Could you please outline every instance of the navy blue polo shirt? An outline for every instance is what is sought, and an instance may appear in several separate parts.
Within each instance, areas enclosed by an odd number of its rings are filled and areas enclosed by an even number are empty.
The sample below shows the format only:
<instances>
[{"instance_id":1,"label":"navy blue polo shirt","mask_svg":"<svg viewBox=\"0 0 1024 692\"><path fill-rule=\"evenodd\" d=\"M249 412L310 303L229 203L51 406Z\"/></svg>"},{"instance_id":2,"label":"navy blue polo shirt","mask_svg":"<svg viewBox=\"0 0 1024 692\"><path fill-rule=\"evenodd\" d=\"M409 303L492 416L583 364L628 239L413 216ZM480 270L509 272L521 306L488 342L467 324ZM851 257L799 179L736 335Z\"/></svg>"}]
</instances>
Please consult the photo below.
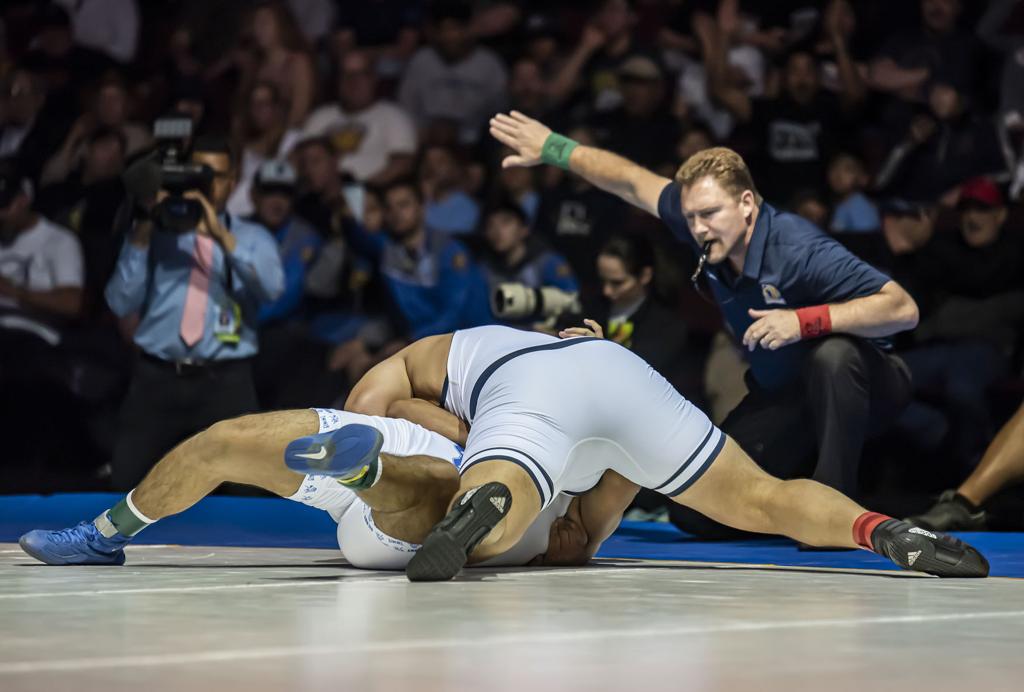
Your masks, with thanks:
<instances>
[{"instance_id":1,"label":"navy blue polo shirt","mask_svg":"<svg viewBox=\"0 0 1024 692\"><path fill-rule=\"evenodd\" d=\"M843 302L877 293L890 279L873 267L855 256L813 224L797 215L778 211L766 203L762 203L747 252L742 273L738 277L727 261L704 268L709 284L737 344L754 320L748 313L749 309L792 309L823 304ZM743 351L750 364L753 376L760 385L768 389L779 389L799 374L812 342L797 342L773 352L757 346L753 352ZM658 207L659 216L678 238L700 253L700 248L690 232L681 207L680 185L674 181L661 191ZM891 348L889 339L872 339L879 347L887 350Z\"/></svg>"}]
</instances>

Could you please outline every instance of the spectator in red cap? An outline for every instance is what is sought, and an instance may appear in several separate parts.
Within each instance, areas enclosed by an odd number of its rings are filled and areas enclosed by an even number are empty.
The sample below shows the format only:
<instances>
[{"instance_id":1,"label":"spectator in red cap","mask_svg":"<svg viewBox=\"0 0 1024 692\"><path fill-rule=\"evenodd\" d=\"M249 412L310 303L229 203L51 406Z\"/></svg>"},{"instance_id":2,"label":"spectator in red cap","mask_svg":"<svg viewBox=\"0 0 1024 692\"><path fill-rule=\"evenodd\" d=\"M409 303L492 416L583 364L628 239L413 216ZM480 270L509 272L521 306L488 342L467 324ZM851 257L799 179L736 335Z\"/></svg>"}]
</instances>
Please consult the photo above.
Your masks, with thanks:
<instances>
[{"instance_id":1,"label":"spectator in red cap","mask_svg":"<svg viewBox=\"0 0 1024 692\"><path fill-rule=\"evenodd\" d=\"M995 431L985 391L1007 372L1019 329L1024 323L1024 237L1019 219L1012 219L999 188L988 179L974 178L961 185L957 209L948 213L924 214L919 217L932 238L909 258L913 278L905 283L921 308L922 320L913 335L915 346L902 355L913 375L915 399L902 416L901 423L930 452L946 451L962 471L971 467Z\"/></svg>"}]
</instances>

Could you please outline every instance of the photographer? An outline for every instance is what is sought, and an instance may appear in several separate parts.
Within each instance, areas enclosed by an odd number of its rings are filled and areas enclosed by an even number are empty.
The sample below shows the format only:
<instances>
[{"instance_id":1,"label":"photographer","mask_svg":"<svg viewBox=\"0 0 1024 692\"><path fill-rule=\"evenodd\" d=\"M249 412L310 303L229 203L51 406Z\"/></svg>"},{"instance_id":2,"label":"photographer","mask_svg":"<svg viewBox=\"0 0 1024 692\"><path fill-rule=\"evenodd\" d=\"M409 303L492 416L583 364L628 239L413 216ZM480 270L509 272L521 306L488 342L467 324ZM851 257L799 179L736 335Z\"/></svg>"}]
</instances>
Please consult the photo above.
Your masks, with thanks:
<instances>
[{"instance_id":1,"label":"photographer","mask_svg":"<svg viewBox=\"0 0 1024 692\"><path fill-rule=\"evenodd\" d=\"M222 419L257 409L250 362L257 352L256 320L260 305L278 298L284 287L282 264L275 239L262 227L224 213L224 207L236 181L236 164L224 139L198 139L190 162L163 163L156 202L136 223L125 242L105 295L113 312L121 318L138 318L133 340L141 351L124 404L112 461L114 486L132 488L163 453L186 437Z\"/></svg>"},{"instance_id":2,"label":"photographer","mask_svg":"<svg viewBox=\"0 0 1024 692\"><path fill-rule=\"evenodd\" d=\"M493 206L487 215L485 228L486 250L481 262L492 293L501 285L511 283L534 289L552 287L567 293L578 293L579 287L571 269L565 259L548 248L542 241L531 234L525 214L520 206L510 201L505 201ZM496 318L507 320L514 317L504 313L496 306Z\"/></svg>"}]
</instances>

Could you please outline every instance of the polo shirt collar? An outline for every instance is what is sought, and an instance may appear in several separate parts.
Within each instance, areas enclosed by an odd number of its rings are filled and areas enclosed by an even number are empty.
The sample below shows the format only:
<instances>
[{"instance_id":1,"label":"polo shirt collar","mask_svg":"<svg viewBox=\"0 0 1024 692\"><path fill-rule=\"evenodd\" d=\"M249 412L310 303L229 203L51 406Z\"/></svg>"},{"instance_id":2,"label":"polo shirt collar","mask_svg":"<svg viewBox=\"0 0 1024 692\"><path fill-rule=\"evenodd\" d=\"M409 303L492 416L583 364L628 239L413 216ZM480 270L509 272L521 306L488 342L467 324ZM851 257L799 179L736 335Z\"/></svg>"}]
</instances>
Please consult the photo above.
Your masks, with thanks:
<instances>
[{"instance_id":1,"label":"polo shirt collar","mask_svg":"<svg viewBox=\"0 0 1024 692\"><path fill-rule=\"evenodd\" d=\"M745 258L742 275L756 281L760 276L764 258L764 254L768 236L771 229L771 218L776 210L766 202L762 202Z\"/></svg>"}]
</instances>

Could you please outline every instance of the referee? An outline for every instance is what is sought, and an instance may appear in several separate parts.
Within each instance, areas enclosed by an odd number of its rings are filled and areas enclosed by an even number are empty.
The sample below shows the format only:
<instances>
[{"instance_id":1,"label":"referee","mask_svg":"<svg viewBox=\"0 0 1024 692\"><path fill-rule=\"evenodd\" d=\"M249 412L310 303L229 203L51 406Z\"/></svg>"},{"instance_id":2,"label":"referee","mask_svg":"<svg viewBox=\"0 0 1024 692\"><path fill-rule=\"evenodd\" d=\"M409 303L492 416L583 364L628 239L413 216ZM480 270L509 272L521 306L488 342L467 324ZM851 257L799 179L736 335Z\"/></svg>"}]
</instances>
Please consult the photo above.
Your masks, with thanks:
<instances>
[{"instance_id":1,"label":"referee","mask_svg":"<svg viewBox=\"0 0 1024 692\"><path fill-rule=\"evenodd\" d=\"M264 227L227 214L223 209L236 181L236 165L224 138L201 138L195 143L192 162L209 167L213 178L209 190L184 193L203 208L198 227L183 233L160 227L155 221L140 221L128 236L104 295L112 311L123 320L139 319L133 337L139 352L129 391L122 406L112 462L113 486L124 491L135 486L155 462L177 443L218 421L258 410L250 364L258 349L256 327L259 306L277 298L284 291L284 274L276 241Z\"/></svg>"},{"instance_id":2,"label":"referee","mask_svg":"<svg viewBox=\"0 0 1024 692\"><path fill-rule=\"evenodd\" d=\"M691 246L703 260L704 272L727 325L751 364L747 377L749 394L727 417L722 426L764 469L781 478L808 477L856 497L858 465L865 439L895 417L910 398L909 372L891 350L889 336L915 327L919 318L916 303L901 286L854 256L811 223L794 214L780 212L762 200L740 155L726 148L706 149L690 157L671 181L608 151L579 145L518 112L496 115L490 122L491 135L517 152L503 160L503 167L549 163L575 172L587 181L662 219L677 238Z\"/></svg>"}]
</instances>

